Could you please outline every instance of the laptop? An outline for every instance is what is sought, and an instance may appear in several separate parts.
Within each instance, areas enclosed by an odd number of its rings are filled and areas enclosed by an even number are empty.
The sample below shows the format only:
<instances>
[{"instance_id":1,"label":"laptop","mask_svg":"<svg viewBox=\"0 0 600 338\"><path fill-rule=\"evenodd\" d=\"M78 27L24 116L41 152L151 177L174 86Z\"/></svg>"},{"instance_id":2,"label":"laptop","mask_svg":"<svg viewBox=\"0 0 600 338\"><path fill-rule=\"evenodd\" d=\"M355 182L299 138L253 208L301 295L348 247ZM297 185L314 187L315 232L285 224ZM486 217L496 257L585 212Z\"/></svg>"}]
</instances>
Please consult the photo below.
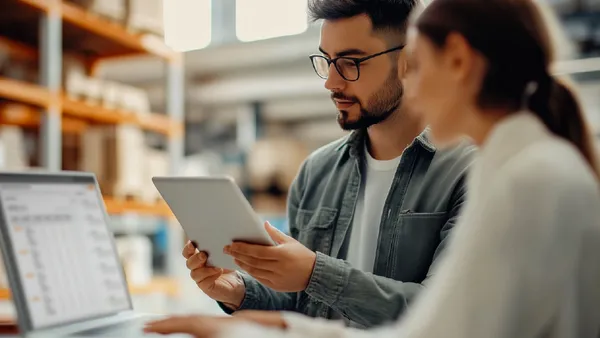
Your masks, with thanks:
<instances>
[{"instance_id":1,"label":"laptop","mask_svg":"<svg viewBox=\"0 0 600 338\"><path fill-rule=\"evenodd\" d=\"M23 173L0 173L0 244L18 319L20 334L27 337L150 337L155 335L143 333L142 329L146 321L158 318L153 316L134 312L123 269L118 256L112 234L108 227L108 217L95 176L89 173L71 172L48 173L27 172Z\"/></svg>"}]
</instances>

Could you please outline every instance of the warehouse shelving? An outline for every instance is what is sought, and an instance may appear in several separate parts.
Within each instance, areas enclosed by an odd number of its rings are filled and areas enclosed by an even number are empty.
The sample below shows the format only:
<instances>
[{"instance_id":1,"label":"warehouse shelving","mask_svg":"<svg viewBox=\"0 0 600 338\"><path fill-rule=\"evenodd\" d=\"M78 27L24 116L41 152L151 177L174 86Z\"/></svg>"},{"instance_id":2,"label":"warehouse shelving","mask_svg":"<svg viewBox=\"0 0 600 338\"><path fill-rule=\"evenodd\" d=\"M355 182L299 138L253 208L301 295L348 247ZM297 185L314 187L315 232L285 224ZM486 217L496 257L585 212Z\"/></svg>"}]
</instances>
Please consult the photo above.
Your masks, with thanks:
<instances>
[{"instance_id":1,"label":"warehouse shelving","mask_svg":"<svg viewBox=\"0 0 600 338\"><path fill-rule=\"evenodd\" d=\"M40 107L41 108L46 108L50 106L54 96L48 91L40 86L10 79L2 78L0 76L0 97L7 99L25 103Z\"/></svg>"},{"instance_id":2,"label":"warehouse shelving","mask_svg":"<svg viewBox=\"0 0 600 338\"><path fill-rule=\"evenodd\" d=\"M183 68L181 55L172 51L157 39L147 38L143 35L130 32L127 28L83 9L74 4L59 0L8 0L3 3L4 14L0 14L0 22L9 24L0 25L0 46L7 47L19 57L38 60L40 71L41 85L0 77L0 98L29 105L44 111L39 113L37 109L23 110L16 116L0 115L0 122L31 128L39 126L43 136L42 163L47 170L60 170L61 149L60 138L61 132L81 132L90 124L135 124L146 130L159 133L168 137L172 171L176 171L178 161L183 155ZM142 115L122 110L110 109L66 97L61 88L62 53L78 56L85 60L91 72L100 61L120 57L143 55L151 55L165 59L167 67L167 114L154 113ZM138 204L131 211L155 212L157 216L166 216L163 206L142 206ZM126 209L133 206L129 201L119 204L111 199L110 211ZM10 22L18 23L18 29L14 29Z\"/></svg>"},{"instance_id":3,"label":"warehouse shelving","mask_svg":"<svg viewBox=\"0 0 600 338\"><path fill-rule=\"evenodd\" d=\"M40 45L36 34L30 34L37 31L36 17L40 15L51 16L60 21L64 29L61 35L65 53L92 54L99 58L116 57L140 54L150 54L170 60L177 59L181 56L174 52L156 39L149 39L141 35L132 33L121 25L84 10L76 5L62 0L8 0L3 2L3 11L7 16L18 17L21 29L10 34L7 38L13 40L22 41L30 45ZM85 43L81 43L81 36L87 37Z\"/></svg>"},{"instance_id":4,"label":"warehouse shelving","mask_svg":"<svg viewBox=\"0 0 600 338\"><path fill-rule=\"evenodd\" d=\"M170 136L182 132L180 124L173 121L164 114L152 113L145 116L141 116L135 113L121 110L108 109L81 101L70 99L63 95L56 97L52 95L49 91L40 86L16 80L7 79L0 77L0 97L6 99L12 100L29 104L42 108L46 108L53 105L52 101L57 100L64 116L92 123L107 124L117 124L122 123L135 124L146 130L153 131Z\"/></svg>"},{"instance_id":5,"label":"warehouse shelving","mask_svg":"<svg viewBox=\"0 0 600 338\"><path fill-rule=\"evenodd\" d=\"M24 128L40 128L40 162L44 169L51 171L61 170L62 150L62 133L81 133L90 125L134 124L145 130L163 134L166 138L171 173L176 173L183 157L184 79L182 55L171 50L159 38L133 32L122 24L116 23L63 0L3 0L0 15L0 47L10 50L11 54L22 60L28 60L37 64L39 69L39 83L31 83L0 76L0 99L25 105L16 111L4 112L0 104L0 124L18 125ZM62 74L63 54L84 61L88 73L93 74L99 62L125 57L152 56L165 60L166 76L166 100L165 114L153 113L142 115L128 111L106 108L68 97L62 90ZM138 214L172 219L172 214L164 202L150 204L104 196L106 208L111 215ZM174 295L177 288L174 282L168 279L155 279L148 285L132 286L132 293L160 292ZM9 290L0 290L0 299L9 299ZM169 242L178 243L182 240L175 238Z\"/></svg>"},{"instance_id":6,"label":"warehouse shelving","mask_svg":"<svg viewBox=\"0 0 600 338\"><path fill-rule=\"evenodd\" d=\"M159 293L174 297L179 295L180 290L176 282L171 279L167 278L154 278L150 283L143 285L130 285L129 288L130 292L134 295L143 295L150 294ZM0 289L0 300L11 300L11 295L10 290L6 289Z\"/></svg>"},{"instance_id":7,"label":"warehouse shelving","mask_svg":"<svg viewBox=\"0 0 600 338\"><path fill-rule=\"evenodd\" d=\"M0 106L0 125L12 125L21 127L27 129L37 129L42 122L41 119L41 115L38 110L24 105L20 105L17 110L13 107L6 109L6 106ZM88 122L75 118L63 117L61 127L63 133L79 134L85 131L88 126Z\"/></svg>"}]
</instances>

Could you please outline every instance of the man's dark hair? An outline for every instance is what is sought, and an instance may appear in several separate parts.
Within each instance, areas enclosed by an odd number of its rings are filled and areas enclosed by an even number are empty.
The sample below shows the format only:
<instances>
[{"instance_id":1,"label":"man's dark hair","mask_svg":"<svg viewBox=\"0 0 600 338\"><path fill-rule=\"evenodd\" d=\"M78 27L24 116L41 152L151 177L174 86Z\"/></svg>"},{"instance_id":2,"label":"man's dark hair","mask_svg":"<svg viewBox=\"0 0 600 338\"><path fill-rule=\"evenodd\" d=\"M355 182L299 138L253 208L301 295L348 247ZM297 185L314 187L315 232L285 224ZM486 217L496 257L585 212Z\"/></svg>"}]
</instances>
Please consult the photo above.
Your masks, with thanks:
<instances>
[{"instance_id":1,"label":"man's dark hair","mask_svg":"<svg viewBox=\"0 0 600 338\"><path fill-rule=\"evenodd\" d=\"M374 30L392 30L401 32L405 31L410 17L413 10L417 5L420 0L310 0L308 6L309 15L313 21L321 20L335 20L348 18L363 14L365 14L371 19Z\"/></svg>"}]
</instances>

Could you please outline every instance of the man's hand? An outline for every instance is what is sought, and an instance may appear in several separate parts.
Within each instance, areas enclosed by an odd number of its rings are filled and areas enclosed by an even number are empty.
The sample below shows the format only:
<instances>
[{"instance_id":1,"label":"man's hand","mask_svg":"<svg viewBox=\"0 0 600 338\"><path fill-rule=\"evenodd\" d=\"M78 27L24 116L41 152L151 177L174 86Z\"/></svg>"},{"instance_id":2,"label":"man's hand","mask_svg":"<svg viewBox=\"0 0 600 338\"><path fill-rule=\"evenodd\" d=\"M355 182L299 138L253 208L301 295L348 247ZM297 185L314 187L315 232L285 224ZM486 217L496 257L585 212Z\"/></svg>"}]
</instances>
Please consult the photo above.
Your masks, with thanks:
<instances>
[{"instance_id":1,"label":"man's hand","mask_svg":"<svg viewBox=\"0 0 600 338\"><path fill-rule=\"evenodd\" d=\"M225 247L224 252L234 258L237 265L264 285L269 287L276 291L283 292L297 292L305 290L311 277L316 259L316 254L291 237L285 235L269 224L265 222L265 227L270 236L279 245L275 246L269 246L255 245L237 242Z\"/></svg>"},{"instance_id":2,"label":"man's hand","mask_svg":"<svg viewBox=\"0 0 600 338\"><path fill-rule=\"evenodd\" d=\"M223 269L206 266L207 258L206 252L199 252L190 241L185 246L182 253L186 260L186 264L190 272L191 277L197 284L200 289L211 298L222 303L232 310L237 310L243 301L245 294L245 287L244 282L237 272Z\"/></svg>"},{"instance_id":3,"label":"man's hand","mask_svg":"<svg viewBox=\"0 0 600 338\"><path fill-rule=\"evenodd\" d=\"M285 329L286 325L283 318L280 313L276 312L258 311L243 311L238 313L233 317L190 316L176 316L148 323L143 331L150 333L169 334L182 333L189 334L198 338L205 338L216 337L226 328L233 324L245 321L255 323L264 326Z\"/></svg>"}]
</instances>

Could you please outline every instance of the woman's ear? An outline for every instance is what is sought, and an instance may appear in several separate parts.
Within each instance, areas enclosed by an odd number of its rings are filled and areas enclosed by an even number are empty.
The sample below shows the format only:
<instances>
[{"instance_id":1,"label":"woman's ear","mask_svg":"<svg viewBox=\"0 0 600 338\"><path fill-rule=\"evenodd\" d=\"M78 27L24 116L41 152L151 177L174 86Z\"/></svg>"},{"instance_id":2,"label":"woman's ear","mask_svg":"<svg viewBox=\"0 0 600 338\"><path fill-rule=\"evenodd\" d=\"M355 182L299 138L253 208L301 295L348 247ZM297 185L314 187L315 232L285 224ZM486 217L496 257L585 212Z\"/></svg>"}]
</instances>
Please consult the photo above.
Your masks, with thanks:
<instances>
[{"instance_id":1,"label":"woman's ear","mask_svg":"<svg viewBox=\"0 0 600 338\"><path fill-rule=\"evenodd\" d=\"M486 63L485 59L477 50L473 49L466 39L461 34L455 33L451 33L447 38L441 62L443 62L446 69L448 69L448 76L452 77L452 82L462 90L465 96L471 96L476 97L486 72Z\"/></svg>"},{"instance_id":2,"label":"woman's ear","mask_svg":"<svg viewBox=\"0 0 600 338\"><path fill-rule=\"evenodd\" d=\"M457 33L450 33L447 38L444 50L446 66L448 66L456 80L461 81L461 82L473 76L473 73L476 72L477 64L477 52L473 50L466 39L461 35Z\"/></svg>"}]
</instances>

